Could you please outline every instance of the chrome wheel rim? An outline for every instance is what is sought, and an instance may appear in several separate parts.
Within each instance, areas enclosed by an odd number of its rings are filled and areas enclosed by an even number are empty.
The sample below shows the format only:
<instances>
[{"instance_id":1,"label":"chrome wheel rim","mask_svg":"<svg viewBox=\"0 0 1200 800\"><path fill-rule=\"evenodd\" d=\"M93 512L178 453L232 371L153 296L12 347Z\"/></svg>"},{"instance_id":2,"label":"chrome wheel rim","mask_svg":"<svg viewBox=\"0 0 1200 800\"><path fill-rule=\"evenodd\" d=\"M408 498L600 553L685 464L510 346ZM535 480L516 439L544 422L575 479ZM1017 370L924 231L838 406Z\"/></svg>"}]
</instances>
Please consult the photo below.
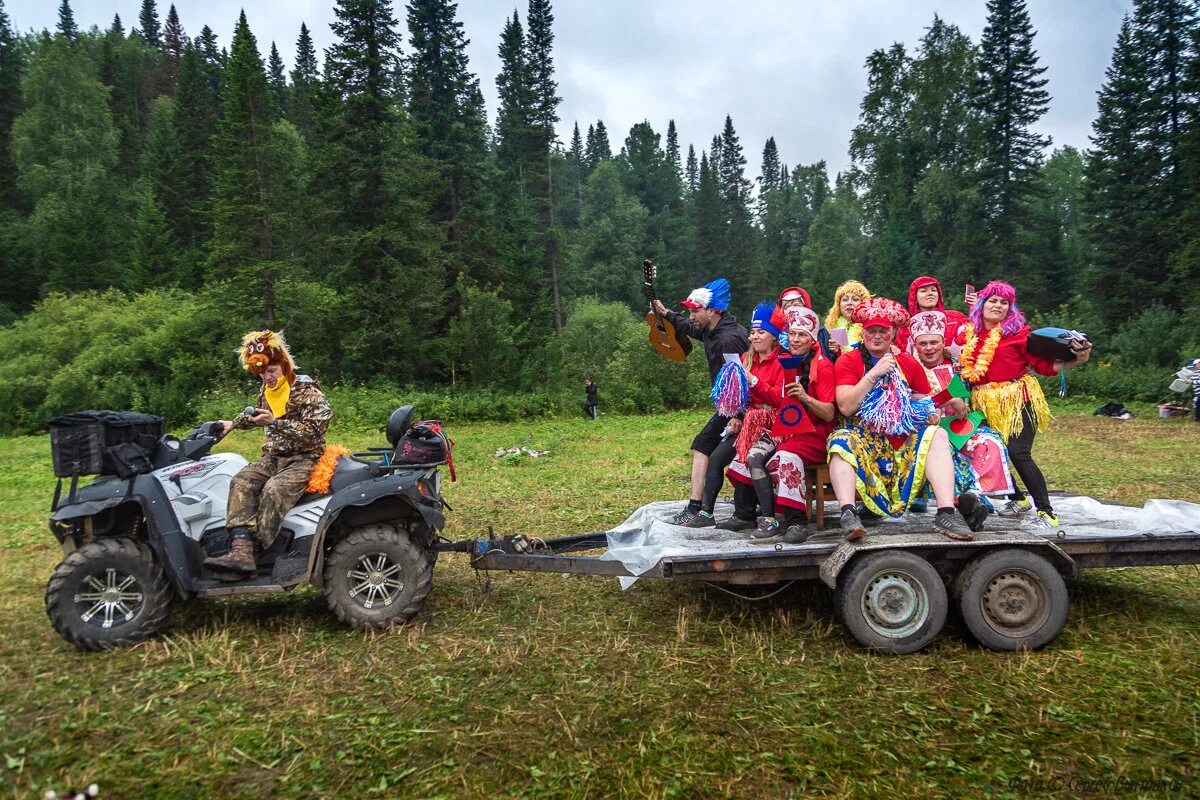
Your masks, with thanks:
<instances>
[{"instance_id":1,"label":"chrome wheel rim","mask_svg":"<svg viewBox=\"0 0 1200 800\"><path fill-rule=\"evenodd\" d=\"M90 625L104 629L131 621L137 616L143 606L144 595L135 576L110 567L103 572L86 576L74 597L75 606L81 620Z\"/></svg>"},{"instance_id":2,"label":"chrome wheel rim","mask_svg":"<svg viewBox=\"0 0 1200 800\"><path fill-rule=\"evenodd\" d=\"M911 574L902 570L887 570L874 576L864 589L862 599L862 612L867 625L876 633L887 638L900 639L917 633L928 620L930 608L927 592L919 580Z\"/></svg>"},{"instance_id":3,"label":"chrome wheel rim","mask_svg":"<svg viewBox=\"0 0 1200 800\"><path fill-rule=\"evenodd\" d=\"M346 573L350 586L349 595L367 609L390 606L400 595L404 588L401 565L391 560L385 553L375 553L361 556L354 565Z\"/></svg>"}]
</instances>

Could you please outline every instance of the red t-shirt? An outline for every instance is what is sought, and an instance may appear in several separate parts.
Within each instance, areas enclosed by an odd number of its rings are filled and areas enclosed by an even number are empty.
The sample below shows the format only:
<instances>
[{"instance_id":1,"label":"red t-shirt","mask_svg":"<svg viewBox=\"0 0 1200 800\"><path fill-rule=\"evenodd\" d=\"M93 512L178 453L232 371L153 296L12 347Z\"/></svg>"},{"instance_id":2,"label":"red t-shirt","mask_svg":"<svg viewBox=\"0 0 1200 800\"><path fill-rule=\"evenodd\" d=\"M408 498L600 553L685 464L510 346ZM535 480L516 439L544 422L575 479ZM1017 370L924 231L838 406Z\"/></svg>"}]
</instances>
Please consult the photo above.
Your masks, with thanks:
<instances>
[{"instance_id":1,"label":"red t-shirt","mask_svg":"<svg viewBox=\"0 0 1200 800\"><path fill-rule=\"evenodd\" d=\"M1031 331L1031 327L1026 326L1011 336L1002 336L997 347L985 376L977 385L985 383L1014 381L1025 375L1028 367L1032 367L1038 374L1052 376L1056 374L1054 361L1031 355L1027 349L1027 341ZM979 338L976 347L976 358L985 346L987 333Z\"/></svg>"},{"instance_id":2,"label":"red t-shirt","mask_svg":"<svg viewBox=\"0 0 1200 800\"><path fill-rule=\"evenodd\" d=\"M854 349L845 353L838 359L834 368L836 386L852 386L858 383L867 372L863 358L863 349ZM894 356L909 386L914 393L927 395L932 392L925 370L917 360L908 354L903 353Z\"/></svg>"},{"instance_id":3,"label":"red t-shirt","mask_svg":"<svg viewBox=\"0 0 1200 800\"><path fill-rule=\"evenodd\" d=\"M778 359L781 350L777 348L765 357L761 358L755 353L752 358L750 374L758 380L750 389L750 405L764 404L776 409L783 403L783 378L784 370Z\"/></svg>"},{"instance_id":4,"label":"red t-shirt","mask_svg":"<svg viewBox=\"0 0 1200 800\"><path fill-rule=\"evenodd\" d=\"M836 386L853 386L859 382L867 372L862 356L864 351L860 349L855 349L839 358L835 366ZM914 357L902 353L894 356L912 392L916 394L930 395L931 387L925 369ZM907 440L908 436L888 436L893 448L899 448Z\"/></svg>"}]
</instances>

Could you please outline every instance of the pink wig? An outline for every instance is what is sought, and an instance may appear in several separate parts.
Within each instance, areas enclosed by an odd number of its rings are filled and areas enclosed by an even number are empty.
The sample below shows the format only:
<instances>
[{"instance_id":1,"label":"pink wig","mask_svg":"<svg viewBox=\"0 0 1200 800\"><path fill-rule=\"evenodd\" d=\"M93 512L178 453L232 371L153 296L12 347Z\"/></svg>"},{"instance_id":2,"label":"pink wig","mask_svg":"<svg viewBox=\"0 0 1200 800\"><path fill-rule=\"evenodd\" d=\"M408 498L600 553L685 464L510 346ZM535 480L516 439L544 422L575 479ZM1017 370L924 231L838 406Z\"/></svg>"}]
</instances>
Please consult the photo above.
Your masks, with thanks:
<instances>
[{"instance_id":1,"label":"pink wig","mask_svg":"<svg viewBox=\"0 0 1200 800\"><path fill-rule=\"evenodd\" d=\"M971 309L969 315L977 334L982 335L985 329L982 316L982 312L985 301L992 296L999 296L1010 303L1008 314L1001 324L1001 328L1003 336L1010 336L1018 332L1025 324L1025 317L1016 304L1016 293L1014 287L1006 282L994 280L989 283L979 292L977 301Z\"/></svg>"}]
</instances>

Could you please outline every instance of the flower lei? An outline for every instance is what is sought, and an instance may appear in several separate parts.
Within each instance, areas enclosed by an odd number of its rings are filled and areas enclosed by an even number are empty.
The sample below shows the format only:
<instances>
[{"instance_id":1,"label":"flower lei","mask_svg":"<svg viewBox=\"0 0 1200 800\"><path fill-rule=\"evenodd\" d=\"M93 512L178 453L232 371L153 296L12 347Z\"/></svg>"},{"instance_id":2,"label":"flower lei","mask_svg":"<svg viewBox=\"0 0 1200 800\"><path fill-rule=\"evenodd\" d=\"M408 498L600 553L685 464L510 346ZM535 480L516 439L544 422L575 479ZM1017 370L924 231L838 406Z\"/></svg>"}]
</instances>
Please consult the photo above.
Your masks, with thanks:
<instances>
[{"instance_id":1,"label":"flower lei","mask_svg":"<svg viewBox=\"0 0 1200 800\"><path fill-rule=\"evenodd\" d=\"M982 381L988 370L1000 341L1002 334L1001 326L997 325L989 333L976 360L975 351L979 338L972 326L968 330L967 341L960 354L959 360L961 376L973 384L978 384Z\"/></svg>"}]
</instances>

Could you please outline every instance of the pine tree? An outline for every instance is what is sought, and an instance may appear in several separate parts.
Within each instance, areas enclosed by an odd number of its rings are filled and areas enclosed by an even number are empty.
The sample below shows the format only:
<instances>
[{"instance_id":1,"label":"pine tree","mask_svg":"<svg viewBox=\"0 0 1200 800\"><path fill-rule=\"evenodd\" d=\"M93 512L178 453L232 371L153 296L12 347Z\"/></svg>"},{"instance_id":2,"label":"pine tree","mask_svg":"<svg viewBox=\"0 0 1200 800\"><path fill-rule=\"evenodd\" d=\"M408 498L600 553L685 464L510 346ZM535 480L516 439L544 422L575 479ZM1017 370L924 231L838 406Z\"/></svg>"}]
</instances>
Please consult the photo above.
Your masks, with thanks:
<instances>
[{"instance_id":1,"label":"pine tree","mask_svg":"<svg viewBox=\"0 0 1200 800\"><path fill-rule=\"evenodd\" d=\"M410 0L407 17L412 52L408 60L408 108L420 152L435 164L441 189L433 207L434 220L447 225L448 244L459 260L478 257L478 247L469 241L475 232L470 229L470 216L478 220L478 196L484 168L485 144L485 124L483 102L478 80L469 70L462 24L456 19L457 5L449 0ZM475 271L470 264L462 264L470 276Z\"/></svg>"},{"instance_id":2,"label":"pine tree","mask_svg":"<svg viewBox=\"0 0 1200 800\"><path fill-rule=\"evenodd\" d=\"M720 252L725 264L726 276L737 290L755 296L770 291L766 279L757 268L756 254L757 234L749 207L752 183L744 175L746 160L730 116L727 114L720 140L720 160L716 175L725 211L726 235L724 246Z\"/></svg>"},{"instance_id":3,"label":"pine tree","mask_svg":"<svg viewBox=\"0 0 1200 800\"><path fill-rule=\"evenodd\" d=\"M711 166L707 152L702 152L698 176L697 188L693 200L693 212L695 216L696 248L685 278L685 285L697 286L705 284L717 277L724 276L732 282L733 278L727 274L728 265L723 256L726 245L727 218L718 176ZM737 285L733 289L740 292L744 286Z\"/></svg>"},{"instance_id":4,"label":"pine tree","mask_svg":"<svg viewBox=\"0 0 1200 800\"><path fill-rule=\"evenodd\" d=\"M287 106L287 86L285 68L274 41L272 41L270 51L267 70L269 94L273 107L273 115L282 116Z\"/></svg>"},{"instance_id":5,"label":"pine tree","mask_svg":"<svg viewBox=\"0 0 1200 800\"><path fill-rule=\"evenodd\" d=\"M68 40L70 43L75 44L78 40L78 29L68 0L62 0L58 13L59 17L59 22L57 27L58 33Z\"/></svg>"},{"instance_id":6,"label":"pine tree","mask_svg":"<svg viewBox=\"0 0 1200 800\"><path fill-rule=\"evenodd\" d=\"M180 65L185 45L188 41L174 4L171 4L163 34L163 41L162 60L159 83L160 91L165 94L173 95L176 90Z\"/></svg>"},{"instance_id":7,"label":"pine tree","mask_svg":"<svg viewBox=\"0 0 1200 800\"><path fill-rule=\"evenodd\" d=\"M213 94L202 51L190 42L183 52L173 110L173 122L177 137L179 155L170 176L182 201L168 213L168 220L176 240L190 251L197 252L210 235L208 203L213 181L212 143L217 121L217 97ZM189 269L181 272L180 283L186 286L195 285L201 277L199 269ZM193 257L185 263L194 264L198 259Z\"/></svg>"},{"instance_id":8,"label":"pine tree","mask_svg":"<svg viewBox=\"0 0 1200 800\"><path fill-rule=\"evenodd\" d=\"M685 170L685 184L688 194L693 194L698 190L699 176L699 169L693 145L689 144L688 153Z\"/></svg>"},{"instance_id":9,"label":"pine tree","mask_svg":"<svg viewBox=\"0 0 1200 800\"><path fill-rule=\"evenodd\" d=\"M681 152L676 127L673 119L669 120L666 139L666 156L677 177L681 177L682 173Z\"/></svg>"},{"instance_id":10,"label":"pine tree","mask_svg":"<svg viewBox=\"0 0 1200 800\"><path fill-rule=\"evenodd\" d=\"M1032 42L1035 35L1024 0L988 0L988 20L980 45L979 81L975 103L984 116L986 148L979 175L981 194L988 203L988 221L994 238L996 263L1002 275L1011 278L1021 261L1016 235L1027 219L1027 207L1035 192L1035 180L1043 160L1043 153L1051 139L1034 133L1031 128L1045 113L1049 100L1045 78Z\"/></svg>"},{"instance_id":11,"label":"pine tree","mask_svg":"<svg viewBox=\"0 0 1200 800\"><path fill-rule=\"evenodd\" d=\"M347 288L348 297L360 310L344 343L343 372L360 379L378 373L382 365L390 365L403 378L429 368L420 348L424 337L435 336L444 320L443 268L437 231L429 223L428 180L403 128L399 39L389 0L338 0L331 28L337 40L326 52L323 93L333 100L320 104L317 188L332 241L323 258L332 266L330 278ZM405 309L404 314L378 314L380 308Z\"/></svg>"},{"instance_id":12,"label":"pine tree","mask_svg":"<svg viewBox=\"0 0 1200 800\"><path fill-rule=\"evenodd\" d=\"M499 50L501 69L496 81L500 104L496 129L498 158L509 179L519 181L523 187L529 167L528 160L531 151L534 97L523 28L515 10L513 17L507 21L501 35Z\"/></svg>"},{"instance_id":13,"label":"pine tree","mask_svg":"<svg viewBox=\"0 0 1200 800\"><path fill-rule=\"evenodd\" d=\"M18 48L18 43L3 5L4 0L0 0L0 142L9 143L13 123L23 108L21 84L23 71L23 64ZM10 147L0 147L0 208L17 208L22 204Z\"/></svg>"},{"instance_id":14,"label":"pine tree","mask_svg":"<svg viewBox=\"0 0 1200 800\"><path fill-rule=\"evenodd\" d=\"M215 100L214 110L219 113L222 94L224 59L223 51L218 49L216 36L209 26L205 25L195 43L202 56L202 61L210 95Z\"/></svg>"},{"instance_id":15,"label":"pine tree","mask_svg":"<svg viewBox=\"0 0 1200 800\"><path fill-rule=\"evenodd\" d=\"M1159 212L1154 203L1154 183L1160 175L1160 155L1145 144L1156 121L1151 99L1151 66L1142 40L1129 17L1124 18L1105 81L1101 88L1086 169L1087 184L1085 202L1088 212L1087 237L1091 244L1090 264L1085 281L1095 305L1110 324L1126 320L1170 292L1161 288L1164 256L1159 240L1163 232Z\"/></svg>"},{"instance_id":16,"label":"pine tree","mask_svg":"<svg viewBox=\"0 0 1200 800\"><path fill-rule=\"evenodd\" d=\"M177 279L174 264L178 249L172 240L165 213L150 187L143 180L138 187L135 214L128 258L132 281L138 286L171 285Z\"/></svg>"},{"instance_id":17,"label":"pine tree","mask_svg":"<svg viewBox=\"0 0 1200 800\"><path fill-rule=\"evenodd\" d=\"M141 39L155 51L160 49L162 44L160 23L156 8L155 0L143 0L139 18Z\"/></svg>"},{"instance_id":18,"label":"pine tree","mask_svg":"<svg viewBox=\"0 0 1200 800\"><path fill-rule=\"evenodd\" d=\"M763 149L759 180L760 208L763 195L770 190L779 189L783 185L779 182L780 174L780 161L777 146L773 137L768 137Z\"/></svg>"},{"instance_id":19,"label":"pine tree","mask_svg":"<svg viewBox=\"0 0 1200 800\"><path fill-rule=\"evenodd\" d=\"M527 15L528 33L526 40L527 62L529 67L530 89L533 99L533 111L531 120L534 138L531 146L538 154L549 154L555 139L555 125L559 120L557 109L561 98L556 96L557 86L554 75L552 48L554 38L553 27L554 18L549 0L529 0Z\"/></svg>"},{"instance_id":20,"label":"pine tree","mask_svg":"<svg viewBox=\"0 0 1200 800\"><path fill-rule=\"evenodd\" d=\"M122 39L125 35L122 21L119 14L114 14L114 16L108 34Z\"/></svg>"},{"instance_id":21,"label":"pine tree","mask_svg":"<svg viewBox=\"0 0 1200 800\"><path fill-rule=\"evenodd\" d=\"M585 159L589 171L593 170L602 160L612 159L612 152L606 128L602 120L589 127L589 132L585 144Z\"/></svg>"},{"instance_id":22,"label":"pine tree","mask_svg":"<svg viewBox=\"0 0 1200 800\"><path fill-rule=\"evenodd\" d=\"M287 117L296 127L311 145L315 136L314 106L316 101L315 94L319 89L319 75L315 49L308 29L302 21L296 47L296 58L295 67L291 73L291 83Z\"/></svg>"},{"instance_id":23,"label":"pine tree","mask_svg":"<svg viewBox=\"0 0 1200 800\"><path fill-rule=\"evenodd\" d=\"M231 280L246 299L248 308L257 308L268 325L274 325L276 318L275 289L282 268L277 259L275 235L270 222L268 175L265 166L270 159L268 149L271 137L267 78L254 35L250 30L243 10L236 26L225 76L223 113L214 139L214 160L215 176L212 207L212 237L207 264L208 272L214 280Z\"/></svg>"},{"instance_id":24,"label":"pine tree","mask_svg":"<svg viewBox=\"0 0 1200 800\"><path fill-rule=\"evenodd\" d=\"M1171 273L1175 285L1182 288L1180 302L1188 315L1187 324L1194 330L1200 319L1200 114L1193 108L1193 113L1181 134L1176 153L1184 194L1176 231L1178 245L1170 258ZM1183 85L1185 94L1193 98L1200 98L1200 56L1192 56ZM1195 27L1191 32L1193 54L1200 53L1200 27Z\"/></svg>"}]
</instances>

